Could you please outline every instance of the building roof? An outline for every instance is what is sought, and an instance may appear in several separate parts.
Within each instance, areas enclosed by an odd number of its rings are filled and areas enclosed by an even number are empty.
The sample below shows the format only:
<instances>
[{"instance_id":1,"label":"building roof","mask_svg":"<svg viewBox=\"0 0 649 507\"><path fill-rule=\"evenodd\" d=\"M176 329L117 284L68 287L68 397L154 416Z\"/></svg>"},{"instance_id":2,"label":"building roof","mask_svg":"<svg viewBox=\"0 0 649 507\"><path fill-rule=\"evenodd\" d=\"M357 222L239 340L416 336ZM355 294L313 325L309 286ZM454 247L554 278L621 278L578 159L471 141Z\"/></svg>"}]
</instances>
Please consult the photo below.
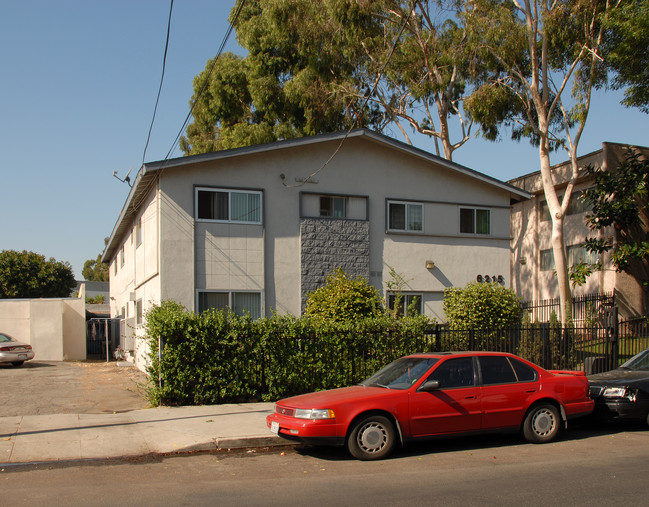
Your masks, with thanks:
<instances>
[{"instance_id":1,"label":"building roof","mask_svg":"<svg viewBox=\"0 0 649 507\"><path fill-rule=\"evenodd\" d=\"M142 204L156 183L159 176L165 170L197 163L229 159L237 157L307 146L313 144L335 141L343 142L349 138L362 138L446 168L452 171L472 177L486 184L510 193L513 199L531 199L531 194L515 186L435 155L423 150L368 129L361 128L349 131L298 138L208 153L158 161L143 164L136 176L131 189L109 239L102 256L102 262L110 262L119 248L122 236L132 227L132 221L138 213Z\"/></svg>"}]
</instances>

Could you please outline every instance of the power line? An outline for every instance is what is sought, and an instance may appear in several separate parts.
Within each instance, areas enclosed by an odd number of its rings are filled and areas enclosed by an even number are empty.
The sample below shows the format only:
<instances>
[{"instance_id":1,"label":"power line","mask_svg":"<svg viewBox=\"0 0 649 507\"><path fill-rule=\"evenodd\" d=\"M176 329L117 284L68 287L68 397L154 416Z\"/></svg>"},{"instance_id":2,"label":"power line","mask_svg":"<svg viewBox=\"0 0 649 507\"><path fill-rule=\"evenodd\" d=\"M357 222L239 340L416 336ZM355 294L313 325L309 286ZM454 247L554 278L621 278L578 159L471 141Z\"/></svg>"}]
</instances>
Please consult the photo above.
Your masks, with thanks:
<instances>
[{"instance_id":1,"label":"power line","mask_svg":"<svg viewBox=\"0 0 649 507\"><path fill-rule=\"evenodd\" d=\"M214 69L217 62L220 57L231 34L242 9L245 3L245 0L241 0L233 18L230 23L227 31L216 55L201 87L193 102L189 112L169 151L165 157L165 161L169 158L175 149L178 142L182 134L185 130L193 113L193 111L201 96L204 92L209 84L209 79Z\"/></svg>"},{"instance_id":2,"label":"power line","mask_svg":"<svg viewBox=\"0 0 649 507\"><path fill-rule=\"evenodd\" d=\"M188 114L171 147L162 162L160 168L156 171L156 175L149 183L146 188L142 191L140 200L136 203L132 203L136 210L146 198L147 195L157 182L165 168L165 163L167 162L174 150L191 117L199 98L203 94L209 83L209 79L215 67L216 62L220 57L230 36L245 3L245 0L241 0L238 6L234 16L231 21L208 73L205 78L203 84L195 98ZM170 20L171 18L171 9L170 11Z\"/></svg>"},{"instance_id":3,"label":"power line","mask_svg":"<svg viewBox=\"0 0 649 507\"><path fill-rule=\"evenodd\" d=\"M162 70L159 87L155 104L153 115L149 129L147 139L143 153L142 160L142 165L144 164L153 126L154 124L163 84L166 66L166 62L169 44L170 32L173 7L173 0L171 0L169 12L167 29L165 46L163 60Z\"/></svg>"}]
</instances>

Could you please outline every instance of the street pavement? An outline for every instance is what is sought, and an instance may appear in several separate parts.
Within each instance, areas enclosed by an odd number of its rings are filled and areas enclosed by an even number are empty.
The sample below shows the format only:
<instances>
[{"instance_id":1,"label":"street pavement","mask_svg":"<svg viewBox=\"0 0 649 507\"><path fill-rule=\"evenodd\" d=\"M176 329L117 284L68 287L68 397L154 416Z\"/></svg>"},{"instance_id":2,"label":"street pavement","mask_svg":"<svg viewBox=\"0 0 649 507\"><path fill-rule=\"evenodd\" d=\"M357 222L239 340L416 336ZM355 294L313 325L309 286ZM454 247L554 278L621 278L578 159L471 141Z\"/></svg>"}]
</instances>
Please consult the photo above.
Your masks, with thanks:
<instances>
[{"instance_id":1,"label":"street pavement","mask_svg":"<svg viewBox=\"0 0 649 507\"><path fill-rule=\"evenodd\" d=\"M265 418L273 409L273 403L249 403L206 406L162 407L107 414L59 414L12 416L0 417L0 466L46 462L51 461L117 458L159 454L286 445L285 441L272 434L266 427Z\"/></svg>"},{"instance_id":2,"label":"street pavement","mask_svg":"<svg viewBox=\"0 0 649 507\"><path fill-rule=\"evenodd\" d=\"M74 362L30 361L20 368L0 366L0 383L4 392L0 397L0 466L57 461L134 457L146 455L269 446L287 444L267 430L265 418L274 408L272 403L226 404L222 405L148 408L144 387L148 377L128 362Z\"/></svg>"}]
</instances>

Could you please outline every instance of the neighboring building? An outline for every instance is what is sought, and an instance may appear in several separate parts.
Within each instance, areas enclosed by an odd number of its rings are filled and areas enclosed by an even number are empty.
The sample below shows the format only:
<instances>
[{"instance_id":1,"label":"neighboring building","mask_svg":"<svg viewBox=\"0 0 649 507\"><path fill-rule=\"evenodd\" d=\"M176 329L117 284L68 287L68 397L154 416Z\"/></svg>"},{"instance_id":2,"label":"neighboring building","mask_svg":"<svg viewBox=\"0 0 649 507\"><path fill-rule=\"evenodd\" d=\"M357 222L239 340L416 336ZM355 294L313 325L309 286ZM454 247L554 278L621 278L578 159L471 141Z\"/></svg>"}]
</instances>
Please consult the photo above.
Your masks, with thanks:
<instances>
[{"instance_id":1,"label":"neighboring building","mask_svg":"<svg viewBox=\"0 0 649 507\"><path fill-rule=\"evenodd\" d=\"M86 298L94 300L99 296L103 296L105 302L107 303L109 299L109 282L91 281L84 280L80 281L77 281L77 286L73 291L72 295L79 293L81 285L84 284L85 288Z\"/></svg>"},{"instance_id":2,"label":"neighboring building","mask_svg":"<svg viewBox=\"0 0 649 507\"><path fill-rule=\"evenodd\" d=\"M416 299L422 313L443 321L443 289L454 286L461 287L477 279L494 279L510 287L510 203L531 198L530 194L515 187L371 131L360 129L347 133L321 135L146 164L140 169L101 259L110 264L110 300L112 316L123 318L127 349L135 350L135 364L144 365L146 350L138 340L147 308L170 298L197 312L212 308L225 308L259 317L276 313L300 315L309 292L322 285L333 270L341 266L348 275L365 277L390 300L388 289L392 271L401 277L407 304Z\"/></svg>"},{"instance_id":3,"label":"neighboring building","mask_svg":"<svg viewBox=\"0 0 649 507\"><path fill-rule=\"evenodd\" d=\"M558 297L558 285L554 270L554 262L551 244L551 222L544 194L540 171L509 181L509 183L535 195L532 200L519 201L513 205L511 217L512 243L511 271L512 275L512 287L524 300L537 301ZM617 306L622 316L636 316L642 313L642 289L634 279L624 273L617 273L607 254L600 259L587 251L583 246L584 238L592 236L613 236L613 230L591 232L585 221L588 210L578 198L582 191L593 186L594 182L584 169L587 165L613 171L624 159L628 145L604 142L602 149L579 158L580 176L577 181L564 223L564 237L569 267L582 261L589 263L601 262L605 269L590 276L585 285L573 289L573 295L580 295L615 292ZM553 166L556 187L560 197L564 193L571 174L570 161ZM645 157L649 156L649 148L635 146Z\"/></svg>"}]
</instances>

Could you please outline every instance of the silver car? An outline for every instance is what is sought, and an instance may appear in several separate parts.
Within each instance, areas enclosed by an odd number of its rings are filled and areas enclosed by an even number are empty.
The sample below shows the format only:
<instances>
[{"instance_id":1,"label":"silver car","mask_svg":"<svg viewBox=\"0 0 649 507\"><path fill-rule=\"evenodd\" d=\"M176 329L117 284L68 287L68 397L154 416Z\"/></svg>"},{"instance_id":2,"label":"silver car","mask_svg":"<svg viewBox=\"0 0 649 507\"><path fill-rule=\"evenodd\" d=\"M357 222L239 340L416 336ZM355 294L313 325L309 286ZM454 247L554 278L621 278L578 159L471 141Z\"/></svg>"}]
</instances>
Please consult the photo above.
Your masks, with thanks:
<instances>
[{"instance_id":1,"label":"silver car","mask_svg":"<svg viewBox=\"0 0 649 507\"><path fill-rule=\"evenodd\" d=\"M0 363L11 363L12 365L17 367L22 365L26 361L34 358L35 354L31 345L20 342L5 333L0 333Z\"/></svg>"}]
</instances>

